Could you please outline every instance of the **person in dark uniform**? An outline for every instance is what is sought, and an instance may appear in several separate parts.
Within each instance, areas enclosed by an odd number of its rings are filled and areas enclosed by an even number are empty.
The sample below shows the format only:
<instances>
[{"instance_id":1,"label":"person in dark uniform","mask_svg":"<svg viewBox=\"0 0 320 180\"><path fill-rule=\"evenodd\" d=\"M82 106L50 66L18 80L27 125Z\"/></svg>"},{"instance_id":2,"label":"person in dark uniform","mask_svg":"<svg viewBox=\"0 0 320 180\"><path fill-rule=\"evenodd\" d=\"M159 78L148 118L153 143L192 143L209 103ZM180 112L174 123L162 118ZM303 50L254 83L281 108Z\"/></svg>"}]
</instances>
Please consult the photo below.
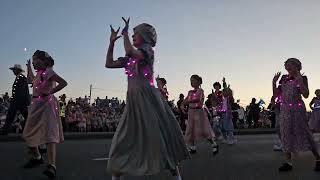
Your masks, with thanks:
<instances>
[{"instance_id":1,"label":"person in dark uniform","mask_svg":"<svg viewBox=\"0 0 320 180\"><path fill-rule=\"evenodd\" d=\"M259 103L256 103L256 99L254 98L252 98L252 101L250 105L249 106L249 112L248 117L247 121L248 119L248 124L250 128L257 128L259 117L260 119L260 110Z\"/></svg>"},{"instance_id":2,"label":"person in dark uniform","mask_svg":"<svg viewBox=\"0 0 320 180\"><path fill-rule=\"evenodd\" d=\"M18 111L21 113L25 120L27 119L28 115L28 107L30 104L30 98L28 84L27 78L22 74L24 71L21 66L21 65L17 64L13 66L15 67L8 68L13 71L13 72L16 77L14 83L12 87L12 96L10 101L10 105L8 111L5 124L0 134L3 135L7 135L10 129L11 125L15 118Z\"/></svg>"}]
</instances>

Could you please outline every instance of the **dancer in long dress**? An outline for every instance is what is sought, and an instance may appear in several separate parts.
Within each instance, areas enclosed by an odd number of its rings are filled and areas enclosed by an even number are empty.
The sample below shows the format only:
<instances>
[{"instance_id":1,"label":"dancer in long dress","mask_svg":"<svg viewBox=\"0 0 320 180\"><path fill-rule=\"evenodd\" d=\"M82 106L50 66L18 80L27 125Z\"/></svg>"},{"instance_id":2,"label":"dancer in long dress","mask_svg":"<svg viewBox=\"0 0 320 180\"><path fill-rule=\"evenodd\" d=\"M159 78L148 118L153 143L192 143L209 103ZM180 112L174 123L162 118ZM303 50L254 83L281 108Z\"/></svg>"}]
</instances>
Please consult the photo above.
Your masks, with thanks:
<instances>
[{"instance_id":1,"label":"dancer in long dress","mask_svg":"<svg viewBox=\"0 0 320 180\"><path fill-rule=\"evenodd\" d=\"M309 97L308 79L300 73L302 67L301 63L298 59L294 58L289 58L285 63L285 68L288 72L288 75L283 75L279 83L278 89L276 83L280 77L281 73L276 74L273 80L273 92L277 95L280 100L280 112L279 116L280 124L280 129L281 141L283 146L283 150L285 154L285 162L279 169L280 172L286 171L290 171L293 169L292 160L292 153L311 150L315 158L315 171L320 171L320 157L317 146L313 138L311 131L309 130L306 109L302 96L305 98Z\"/></svg>"},{"instance_id":2,"label":"dancer in long dress","mask_svg":"<svg viewBox=\"0 0 320 180\"><path fill-rule=\"evenodd\" d=\"M222 134L224 139L223 142L228 144L231 145L235 144L237 142L234 136L234 128L232 118L233 117L232 115L231 104L234 102L233 93L229 86L223 89L222 93L223 97L222 106L220 111L221 115L221 119L220 123Z\"/></svg>"},{"instance_id":3,"label":"dancer in long dress","mask_svg":"<svg viewBox=\"0 0 320 180\"><path fill-rule=\"evenodd\" d=\"M315 133L320 132L320 89L317 89L315 92L316 97L314 97L310 103L310 107L312 110L311 116L309 122L309 128Z\"/></svg>"},{"instance_id":4,"label":"dancer in long dress","mask_svg":"<svg viewBox=\"0 0 320 180\"><path fill-rule=\"evenodd\" d=\"M108 169L112 174L112 180L118 180L123 175L136 175L136 176L157 174L162 170L169 170L176 180L181 180L178 166L180 161L190 158L190 154L184 141L182 132L176 119L167 102L165 102L158 90L154 86L153 76L154 52L153 48L156 44L157 40L157 35L154 27L145 23L139 25L134 28L133 41L133 45L131 44L128 31L129 27L129 20L124 20L126 25L122 31L126 56L114 61L113 53L115 42L122 36L118 36L119 28L116 32L111 26L111 34L109 46L107 53L105 68L124 68L128 78L127 104L123 114L113 138L109 154Z\"/></svg>"},{"instance_id":5,"label":"dancer in long dress","mask_svg":"<svg viewBox=\"0 0 320 180\"><path fill-rule=\"evenodd\" d=\"M189 104L188 117L188 122L185 135L185 139L189 148L190 153L196 153L196 141L203 139L205 139L209 141L212 147L212 152L214 155L218 153L219 149L218 145L215 141L215 135L209 121L207 116L203 107L204 99L204 91L200 87L202 83L202 78L197 75L192 75L190 79L191 85L194 89L189 91L187 97L181 106L182 110L184 108L186 103Z\"/></svg>"},{"instance_id":6,"label":"dancer in long dress","mask_svg":"<svg viewBox=\"0 0 320 180\"><path fill-rule=\"evenodd\" d=\"M47 169L42 173L50 178L54 178L56 175L56 144L64 141L62 126L60 117L59 104L57 98L53 95L57 92L63 89L68 84L65 80L54 72L52 68L54 64L54 60L47 52L38 50L34 54L32 64L37 73L35 77L32 71L30 59L27 64L28 70L28 77L33 83L33 93L31 105L29 108L29 112L24 131L23 132L23 137L30 148L32 153L32 157L24 167L25 168L33 168L38 166L44 162L37 146L46 144L48 148L48 164Z\"/></svg>"}]
</instances>

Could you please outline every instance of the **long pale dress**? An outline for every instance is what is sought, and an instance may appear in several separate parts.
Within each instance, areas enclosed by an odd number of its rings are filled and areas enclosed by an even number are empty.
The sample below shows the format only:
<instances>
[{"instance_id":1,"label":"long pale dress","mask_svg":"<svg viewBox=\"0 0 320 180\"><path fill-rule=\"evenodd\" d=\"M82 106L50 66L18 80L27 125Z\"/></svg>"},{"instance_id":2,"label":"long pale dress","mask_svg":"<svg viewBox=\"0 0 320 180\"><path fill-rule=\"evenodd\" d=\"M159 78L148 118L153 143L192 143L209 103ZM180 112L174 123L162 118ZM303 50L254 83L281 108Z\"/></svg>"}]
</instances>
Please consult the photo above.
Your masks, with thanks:
<instances>
[{"instance_id":1,"label":"long pale dress","mask_svg":"<svg viewBox=\"0 0 320 180\"><path fill-rule=\"evenodd\" d=\"M190 157L186 144L185 144L182 132L176 119L167 102L165 102L160 93L153 85L153 71L154 53L152 48L149 44L145 44L138 49L143 52L145 56L145 60L138 60L131 58L128 60L122 60L125 65L126 73L128 76L128 89L125 109L113 138L109 154L108 171L132 175L150 175L159 173L162 170L175 170L179 162Z\"/></svg>"},{"instance_id":2,"label":"long pale dress","mask_svg":"<svg viewBox=\"0 0 320 180\"><path fill-rule=\"evenodd\" d=\"M43 144L52 143L60 143L64 140L62 128L62 123L60 117L59 103L54 95L44 96L46 97L40 95L44 94L48 94L48 92L56 86L56 83L49 79L56 73L50 68L46 68L48 69L42 71L38 71L33 82L33 96L31 104L29 108L28 118L23 132L23 137L30 148L31 147L35 147Z\"/></svg>"},{"instance_id":3,"label":"long pale dress","mask_svg":"<svg viewBox=\"0 0 320 180\"><path fill-rule=\"evenodd\" d=\"M306 151L314 149L317 149L317 147L308 126L308 121L306 112L306 108L301 96L300 89L296 80L292 79L287 76L284 76L281 81L280 90L281 88L280 103L280 112L279 116L280 130L281 140L284 148L284 152L289 153L293 152ZM306 76L305 79L307 81Z\"/></svg>"},{"instance_id":4,"label":"long pale dress","mask_svg":"<svg viewBox=\"0 0 320 180\"><path fill-rule=\"evenodd\" d=\"M204 98L204 94L203 90L200 88L196 90L192 90L188 92L188 96L187 98L192 101L193 100L199 100L198 102L190 103L189 102L188 119L188 123L186 128L185 139L186 143L190 146L191 145L196 141L202 139L212 139L216 136L215 135L209 121L205 111L203 107Z\"/></svg>"}]
</instances>

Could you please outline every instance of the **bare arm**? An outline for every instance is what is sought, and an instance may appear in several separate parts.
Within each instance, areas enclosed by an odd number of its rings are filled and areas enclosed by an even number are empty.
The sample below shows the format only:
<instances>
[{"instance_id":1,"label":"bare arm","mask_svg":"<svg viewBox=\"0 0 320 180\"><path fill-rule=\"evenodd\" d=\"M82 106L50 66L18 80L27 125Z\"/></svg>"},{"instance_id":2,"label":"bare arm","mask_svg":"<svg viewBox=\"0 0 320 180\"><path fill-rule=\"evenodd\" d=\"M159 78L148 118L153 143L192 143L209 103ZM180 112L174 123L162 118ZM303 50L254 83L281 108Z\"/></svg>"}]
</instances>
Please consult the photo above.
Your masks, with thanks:
<instances>
[{"instance_id":1,"label":"bare arm","mask_svg":"<svg viewBox=\"0 0 320 180\"><path fill-rule=\"evenodd\" d=\"M280 96L281 95L281 91L280 87L276 87L278 86L274 83L273 84L273 95L275 98Z\"/></svg>"},{"instance_id":2,"label":"bare arm","mask_svg":"<svg viewBox=\"0 0 320 180\"><path fill-rule=\"evenodd\" d=\"M59 84L48 93L53 94L61 90L65 87L66 87L68 83L62 78L56 74L54 75L49 79L58 83Z\"/></svg>"},{"instance_id":3,"label":"bare arm","mask_svg":"<svg viewBox=\"0 0 320 180\"><path fill-rule=\"evenodd\" d=\"M281 73L279 72L277 72L274 77L272 82L273 96L276 97L280 95L280 91L278 87L277 86L277 82L281 75Z\"/></svg>"},{"instance_id":4,"label":"bare arm","mask_svg":"<svg viewBox=\"0 0 320 180\"><path fill-rule=\"evenodd\" d=\"M32 83L35 77L34 75L31 67L31 63L30 58L27 62L27 81L29 84L33 84Z\"/></svg>"},{"instance_id":5,"label":"bare arm","mask_svg":"<svg viewBox=\"0 0 320 180\"><path fill-rule=\"evenodd\" d=\"M106 57L106 61L105 66L107 68L123 68L124 66L123 62L118 60L119 61L114 61L113 55L114 47L114 43L112 43L110 42L107 53Z\"/></svg>"},{"instance_id":6,"label":"bare arm","mask_svg":"<svg viewBox=\"0 0 320 180\"><path fill-rule=\"evenodd\" d=\"M313 106L315 98L313 98L311 102L309 104L310 109L314 110L313 109Z\"/></svg>"},{"instance_id":7,"label":"bare arm","mask_svg":"<svg viewBox=\"0 0 320 180\"><path fill-rule=\"evenodd\" d=\"M225 77L223 77L223 88L226 89L227 87L227 85Z\"/></svg>"},{"instance_id":8,"label":"bare arm","mask_svg":"<svg viewBox=\"0 0 320 180\"><path fill-rule=\"evenodd\" d=\"M125 23L125 26L123 30L122 29L122 33L124 40L124 48L127 55L129 55L129 56L139 60L145 59L144 54L140 51L134 48L130 41L129 35L128 32L130 19L129 17L126 21L126 19L122 18Z\"/></svg>"},{"instance_id":9,"label":"bare arm","mask_svg":"<svg viewBox=\"0 0 320 180\"><path fill-rule=\"evenodd\" d=\"M300 90L300 92L304 98L308 98L309 97L309 93L308 80L306 76L301 76L301 74L297 76L297 80Z\"/></svg>"},{"instance_id":10,"label":"bare arm","mask_svg":"<svg viewBox=\"0 0 320 180\"><path fill-rule=\"evenodd\" d=\"M140 51L134 48L131 43L129 37L128 33L124 33L123 35L124 43L124 47L126 54L127 54L136 59L141 60L145 58L143 53Z\"/></svg>"},{"instance_id":11,"label":"bare arm","mask_svg":"<svg viewBox=\"0 0 320 180\"><path fill-rule=\"evenodd\" d=\"M115 41L121 37L122 36L118 36L119 28L116 32L110 25L111 31L111 33L109 46L107 51L105 67L108 68L123 68L124 66L123 62L121 61L114 61L114 57L113 56Z\"/></svg>"},{"instance_id":12,"label":"bare arm","mask_svg":"<svg viewBox=\"0 0 320 180\"><path fill-rule=\"evenodd\" d=\"M190 103L194 103L203 102L204 100L204 93L202 91L202 89L200 93L202 94L197 94L200 92L196 92L196 94L192 94L191 97L190 99L188 94L188 97L186 98L189 104ZM200 91L199 89L198 91Z\"/></svg>"}]
</instances>

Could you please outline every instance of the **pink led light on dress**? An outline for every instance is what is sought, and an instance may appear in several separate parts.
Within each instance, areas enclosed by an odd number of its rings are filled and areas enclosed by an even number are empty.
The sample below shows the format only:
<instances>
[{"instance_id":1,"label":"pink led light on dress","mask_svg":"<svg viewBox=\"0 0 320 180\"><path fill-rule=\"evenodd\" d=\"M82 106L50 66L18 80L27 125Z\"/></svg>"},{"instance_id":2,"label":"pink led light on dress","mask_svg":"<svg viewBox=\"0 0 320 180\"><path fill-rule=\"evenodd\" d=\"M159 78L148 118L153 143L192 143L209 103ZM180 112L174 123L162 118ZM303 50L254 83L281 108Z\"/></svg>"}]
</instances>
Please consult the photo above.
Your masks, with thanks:
<instances>
[{"instance_id":1,"label":"pink led light on dress","mask_svg":"<svg viewBox=\"0 0 320 180\"><path fill-rule=\"evenodd\" d=\"M136 76L134 75L139 75L136 73L141 73L142 75L148 79L151 86L154 86L154 84L151 70L147 67L143 67L145 68L141 70L143 71L137 72L138 70L136 66L136 64L139 62L135 59L131 58L129 58L128 63L127 61L125 68L124 66L125 70L125 74L129 77L131 77L129 78Z\"/></svg>"},{"instance_id":2,"label":"pink led light on dress","mask_svg":"<svg viewBox=\"0 0 320 180\"><path fill-rule=\"evenodd\" d=\"M134 69L136 61L132 58L129 58L129 59L126 66L125 67L125 75L126 73L129 77L133 77Z\"/></svg>"}]
</instances>

